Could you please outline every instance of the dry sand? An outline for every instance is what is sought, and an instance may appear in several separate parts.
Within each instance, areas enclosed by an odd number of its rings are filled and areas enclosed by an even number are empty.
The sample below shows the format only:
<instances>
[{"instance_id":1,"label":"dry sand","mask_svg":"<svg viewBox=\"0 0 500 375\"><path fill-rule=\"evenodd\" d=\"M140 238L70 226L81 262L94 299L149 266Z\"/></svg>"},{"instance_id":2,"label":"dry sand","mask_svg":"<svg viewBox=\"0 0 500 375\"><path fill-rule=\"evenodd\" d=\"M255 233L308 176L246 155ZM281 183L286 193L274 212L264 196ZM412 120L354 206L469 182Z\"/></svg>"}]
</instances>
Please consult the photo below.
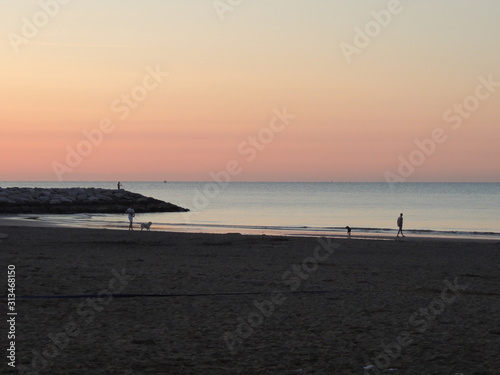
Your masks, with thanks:
<instances>
[{"instance_id":1,"label":"dry sand","mask_svg":"<svg viewBox=\"0 0 500 375\"><path fill-rule=\"evenodd\" d=\"M493 242L420 241L408 238L399 241L349 240L260 236L189 234L156 232L3 226L0 230L7 238L0 239L0 263L6 280L8 264L16 266L16 369L12 371L3 355L0 373L55 374L392 374L500 374L500 244ZM4 354L8 350L7 325L4 317L1 331ZM1 298L2 312L6 316L7 299ZM20 296L44 297L63 296L74 298L24 298ZM7 294L5 279L0 295Z\"/></svg>"}]
</instances>

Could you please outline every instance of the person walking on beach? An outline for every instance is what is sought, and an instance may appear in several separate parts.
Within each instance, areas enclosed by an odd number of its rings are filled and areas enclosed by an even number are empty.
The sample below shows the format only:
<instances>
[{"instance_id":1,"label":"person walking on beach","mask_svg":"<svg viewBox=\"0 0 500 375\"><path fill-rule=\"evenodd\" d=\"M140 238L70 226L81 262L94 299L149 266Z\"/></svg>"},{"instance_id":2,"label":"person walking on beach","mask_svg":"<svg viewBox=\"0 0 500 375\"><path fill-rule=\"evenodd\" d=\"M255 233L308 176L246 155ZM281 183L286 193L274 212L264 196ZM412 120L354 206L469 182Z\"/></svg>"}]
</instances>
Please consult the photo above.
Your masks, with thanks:
<instances>
[{"instance_id":1,"label":"person walking on beach","mask_svg":"<svg viewBox=\"0 0 500 375\"><path fill-rule=\"evenodd\" d=\"M397 225L399 228L397 235L398 238L400 233L401 233L402 237L405 237L403 233L403 213L401 213L397 220Z\"/></svg>"},{"instance_id":2,"label":"person walking on beach","mask_svg":"<svg viewBox=\"0 0 500 375\"><path fill-rule=\"evenodd\" d=\"M127 209L126 212L128 215L129 223L129 231L132 230L133 230L133 220L135 216L135 212L133 208L134 207L131 207Z\"/></svg>"}]
</instances>

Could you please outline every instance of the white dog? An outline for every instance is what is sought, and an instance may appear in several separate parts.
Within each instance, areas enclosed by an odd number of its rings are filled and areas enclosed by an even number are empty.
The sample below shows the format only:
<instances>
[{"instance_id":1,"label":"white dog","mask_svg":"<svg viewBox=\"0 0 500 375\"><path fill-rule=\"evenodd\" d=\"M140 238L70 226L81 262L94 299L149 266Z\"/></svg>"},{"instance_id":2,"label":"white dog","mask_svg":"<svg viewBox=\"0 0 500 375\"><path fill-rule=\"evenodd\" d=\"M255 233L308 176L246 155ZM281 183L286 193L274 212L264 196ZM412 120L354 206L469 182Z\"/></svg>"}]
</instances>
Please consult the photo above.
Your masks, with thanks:
<instances>
[{"instance_id":1,"label":"white dog","mask_svg":"<svg viewBox=\"0 0 500 375\"><path fill-rule=\"evenodd\" d=\"M143 229L147 229L145 230L150 231L150 228L152 224L152 222L147 222L149 223L141 223L141 232Z\"/></svg>"}]
</instances>

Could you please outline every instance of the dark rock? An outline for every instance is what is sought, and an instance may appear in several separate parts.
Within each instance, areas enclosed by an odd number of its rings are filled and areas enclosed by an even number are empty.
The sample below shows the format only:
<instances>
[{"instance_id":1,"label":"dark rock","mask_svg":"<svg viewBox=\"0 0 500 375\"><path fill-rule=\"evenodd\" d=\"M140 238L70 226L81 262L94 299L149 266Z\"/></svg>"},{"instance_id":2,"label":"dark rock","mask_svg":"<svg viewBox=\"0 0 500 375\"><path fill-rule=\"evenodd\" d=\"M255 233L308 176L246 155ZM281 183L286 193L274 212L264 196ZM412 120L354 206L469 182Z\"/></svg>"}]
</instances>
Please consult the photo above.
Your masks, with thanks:
<instances>
[{"instance_id":1,"label":"dark rock","mask_svg":"<svg viewBox=\"0 0 500 375\"><path fill-rule=\"evenodd\" d=\"M164 201L123 190L114 190L90 188L44 189L37 188L33 189L27 188L0 188L0 213L12 213L16 214L23 213L44 214L42 213L59 214L86 213L124 213L129 206L133 205L137 212L185 212L189 210Z\"/></svg>"}]
</instances>

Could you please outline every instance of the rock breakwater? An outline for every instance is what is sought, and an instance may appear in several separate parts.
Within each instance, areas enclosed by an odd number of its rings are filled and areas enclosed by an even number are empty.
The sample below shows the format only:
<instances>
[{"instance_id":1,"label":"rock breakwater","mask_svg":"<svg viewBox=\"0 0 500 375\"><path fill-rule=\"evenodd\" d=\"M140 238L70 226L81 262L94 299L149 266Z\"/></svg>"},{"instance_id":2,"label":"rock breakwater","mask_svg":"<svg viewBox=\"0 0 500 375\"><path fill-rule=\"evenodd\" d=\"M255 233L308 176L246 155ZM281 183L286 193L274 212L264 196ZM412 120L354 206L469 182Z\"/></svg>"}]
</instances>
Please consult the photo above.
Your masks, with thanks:
<instances>
[{"instance_id":1,"label":"rock breakwater","mask_svg":"<svg viewBox=\"0 0 500 375\"><path fill-rule=\"evenodd\" d=\"M16 188L0 188L0 213L15 214L35 213L40 214L46 213L55 214L88 213L122 213L132 205L137 212L186 212L190 210L160 200L124 190L117 190L94 188Z\"/></svg>"}]
</instances>

